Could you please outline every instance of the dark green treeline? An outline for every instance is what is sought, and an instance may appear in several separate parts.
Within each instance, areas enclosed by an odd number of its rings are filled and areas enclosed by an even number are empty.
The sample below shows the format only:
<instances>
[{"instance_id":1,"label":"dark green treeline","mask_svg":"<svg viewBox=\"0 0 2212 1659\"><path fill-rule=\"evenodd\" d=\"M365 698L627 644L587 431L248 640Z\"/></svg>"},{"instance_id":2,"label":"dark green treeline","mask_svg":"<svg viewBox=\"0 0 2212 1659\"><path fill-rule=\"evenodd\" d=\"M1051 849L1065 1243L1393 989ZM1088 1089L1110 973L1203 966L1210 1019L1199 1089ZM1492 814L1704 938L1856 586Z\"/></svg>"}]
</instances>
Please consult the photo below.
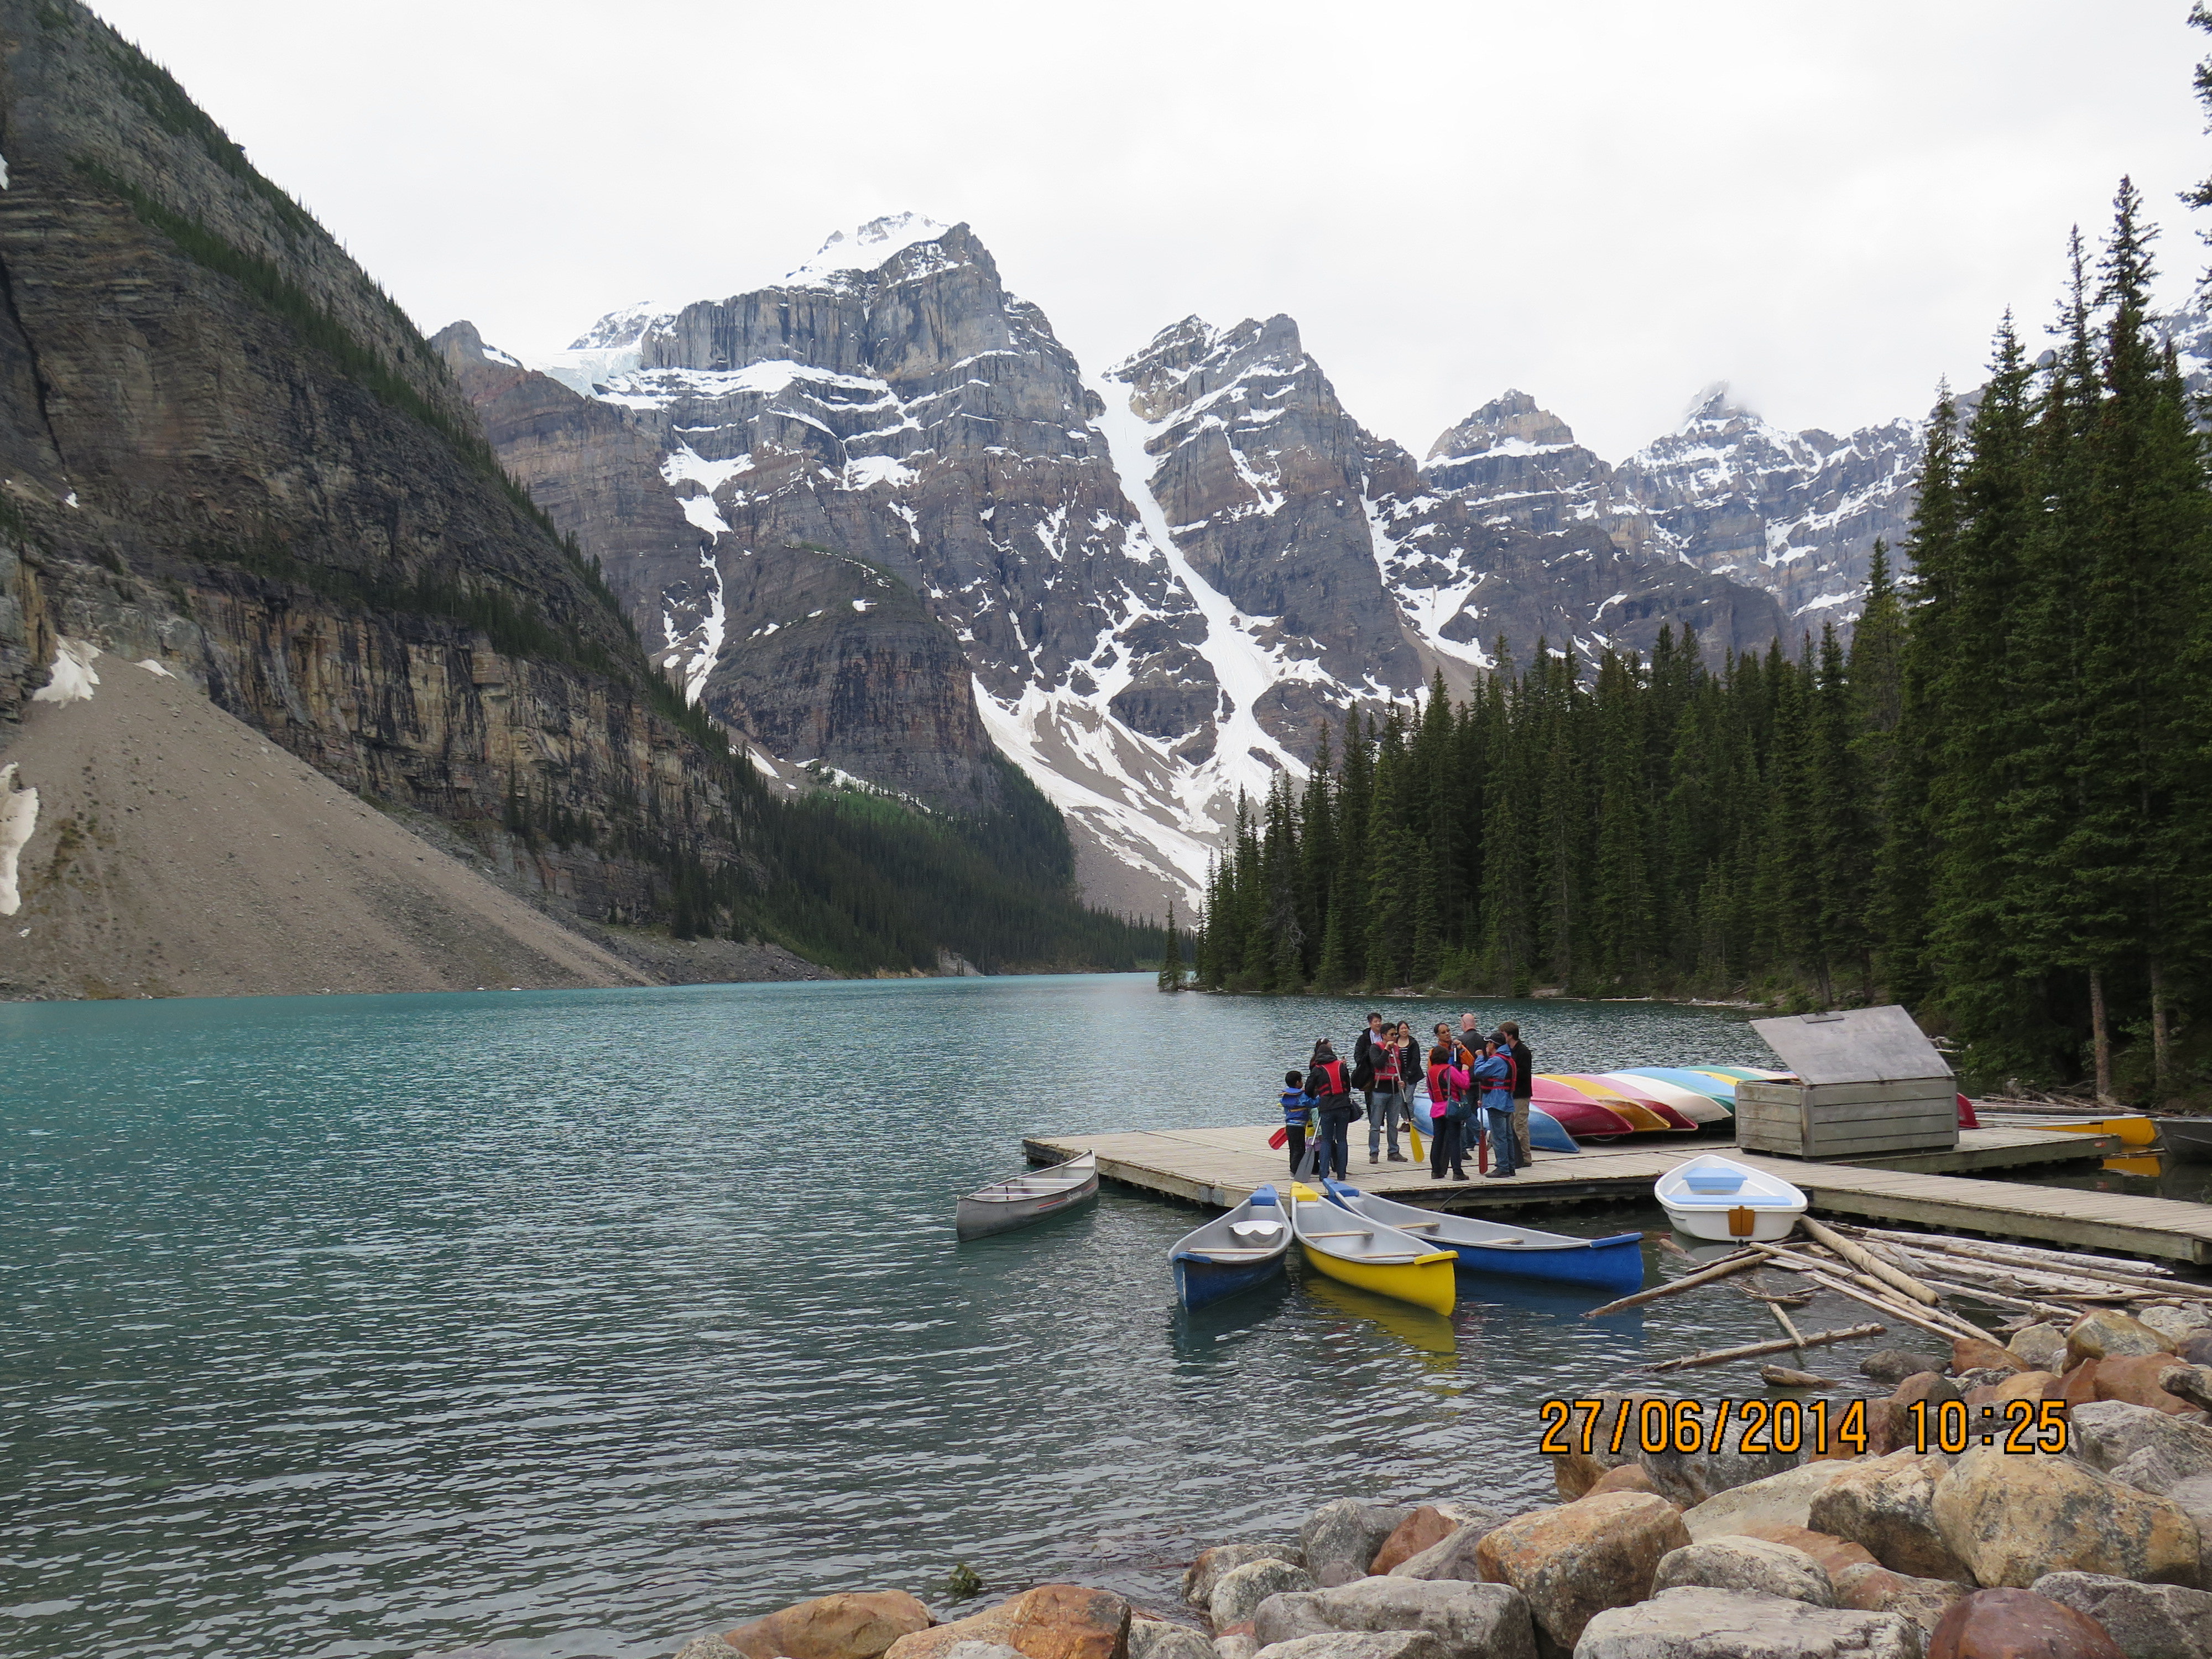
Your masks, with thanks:
<instances>
[{"instance_id":1,"label":"dark green treeline","mask_svg":"<svg viewBox=\"0 0 2212 1659\"><path fill-rule=\"evenodd\" d=\"M2112 236L2093 270L2079 248L2052 349L2033 362L2006 319L1987 384L1965 415L1946 393L1930 425L1909 555L1897 580L1881 549L1848 649L1832 627L1706 672L1693 639L1663 631L1650 659L1607 651L1589 669L1540 644L1525 670L1507 656L1455 707L1438 681L1421 707L1347 725L1309 780L1246 805L1212 880L1197 939L1196 981L1208 988L1281 992L1423 986L1496 994L1745 995L1795 1008L1900 1001L1966 1043L1967 1068L1984 1079L2093 1079L2101 1094L2173 1097L2212 1080L2205 963L2212 927L2212 507L2204 441L2173 356L2148 313L2150 238L2136 191L2124 180Z\"/></svg>"}]
</instances>

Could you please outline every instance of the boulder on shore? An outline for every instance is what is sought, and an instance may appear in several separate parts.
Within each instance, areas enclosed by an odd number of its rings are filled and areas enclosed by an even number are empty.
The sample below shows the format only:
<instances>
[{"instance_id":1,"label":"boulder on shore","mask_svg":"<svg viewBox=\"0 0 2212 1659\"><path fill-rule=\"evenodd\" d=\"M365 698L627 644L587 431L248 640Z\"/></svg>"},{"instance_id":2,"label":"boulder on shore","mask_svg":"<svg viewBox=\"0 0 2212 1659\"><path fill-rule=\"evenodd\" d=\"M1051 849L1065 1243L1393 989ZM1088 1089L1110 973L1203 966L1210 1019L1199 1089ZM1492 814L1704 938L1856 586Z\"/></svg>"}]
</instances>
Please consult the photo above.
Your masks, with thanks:
<instances>
[{"instance_id":1,"label":"boulder on shore","mask_svg":"<svg viewBox=\"0 0 2212 1659\"><path fill-rule=\"evenodd\" d=\"M1856 1564L1835 1577L1836 1605L1845 1607L1895 1613L1911 1620L1925 1632L1931 1632L1952 1604L1970 1592L1966 1587L1949 1580L1925 1578L1900 1574L1876 1564Z\"/></svg>"},{"instance_id":2,"label":"boulder on shore","mask_svg":"<svg viewBox=\"0 0 2212 1659\"><path fill-rule=\"evenodd\" d=\"M2199 1331L2212 1330L2212 1302L2197 1300L2179 1304L2158 1304L2137 1310L2136 1318L2179 1346Z\"/></svg>"},{"instance_id":3,"label":"boulder on shore","mask_svg":"<svg viewBox=\"0 0 2212 1659\"><path fill-rule=\"evenodd\" d=\"M2067 1368L2065 1333L2059 1326L2048 1322L2035 1322L2014 1334L2006 1346L2032 1370L2061 1373Z\"/></svg>"},{"instance_id":4,"label":"boulder on shore","mask_svg":"<svg viewBox=\"0 0 2212 1659\"><path fill-rule=\"evenodd\" d=\"M1516 1517L1480 1540L1478 1554L1483 1580L1510 1584L1526 1596L1532 1616L1545 1635L1563 1648L1572 1649L1589 1620L1599 1612L1642 1601L1650 1595L1654 1571L1663 1556L1692 1542L1678 1509L1658 1497L1619 1492Z\"/></svg>"},{"instance_id":5,"label":"boulder on shore","mask_svg":"<svg viewBox=\"0 0 2212 1659\"><path fill-rule=\"evenodd\" d=\"M1222 1575L1214 1586L1208 1612L1217 1632L1252 1620L1258 1607L1271 1596L1288 1592L1309 1591L1317 1588L1315 1577L1305 1569L1285 1561L1263 1559L1240 1565Z\"/></svg>"},{"instance_id":6,"label":"boulder on shore","mask_svg":"<svg viewBox=\"0 0 2212 1659\"><path fill-rule=\"evenodd\" d=\"M1129 1603L1110 1592L1082 1586L1049 1583L969 1617L902 1637L886 1650L885 1659L945 1659L951 1650L963 1642L984 1642L1014 1648L1028 1659L1127 1659L1127 1637L1133 1614Z\"/></svg>"},{"instance_id":7,"label":"boulder on shore","mask_svg":"<svg viewBox=\"0 0 2212 1659\"><path fill-rule=\"evenodd\" d=\"M1918 1448L1923 1439L1922 1414L1913 1408L1923 1407L1928 1419L1925 1438L1934 1440L1934 1414L1943 1402L1964 1400L1960 1390L1951 1379L1938 1373L1922 1372L1905 1378L1887 1398L1869 1402L1866 1413L1867 1449L1869 1455L1881 1455Z\"/></svg>"},{"instance_id":8,"label":"boulder on shore","mask_svg":"<svg viewBox=\"0 0 2212 1659\"><path fill-rule=\"evenodd\" d=\"M1370 1563L1395 1531L1413 1513L1409 1508L1346 1498L1324 1504L1310 1515L1301 1527L1299 1541L1306 1568L1316 1583L1325 1588L1347 1583L1367 1575Z\"/></svg>"},{"instance_id":9,"label":"boulder on shore","mask_svg":"<svg viewBox=\"0 0 2212 1659\"><path fill-rule=\"evenodd\" d=\"M1606 1472L1583 1496L1586 1497L1620 1491L1641 1492L1664 1497L1649 1470L1639 1462L1621 1465Z\"/></svg>"},{"instance_id":10,"label":"boulder on shore","mask_svg":"<svg viewBox=\"0 0 2212 1659\"><path fill-rule=\"evenodd\" d=\"M1959 1374L1984 1370L1994 1370L2008 1372L2033 1369L2015 1352L1985 1338L1957 1337L1953 1341L1951 1370Z\"/></svg>"},{"instance_id":11,"label":"boulder on shore","mask_svg":"<svg viewBox=\"0 0 2212 1659\"><path fill-rule=\"evenodd\" d=\"M1820 1564L1833 1581L1851 1566L1878 1565L1869 1551L1859 1544L1803 1527L1787 1524L1764 1523L1744 1528L1744 1534L1790 1546L1802 1550Z\"/></svg>"},{"instance_id":12,"label":"boulder on shore","mask_svg":"<svg viewBox=\"0 0 2212 1659\"><path fill-rule=\"evenodd\" d=\"M1746 1532L1751 1528L1765 1525L1809 1526L1809 1507L1814 1498L1831 1483L1856 1465L1854 1462L1820 1461L1720 1492L1686 1511L1683 1520L1693 1540Z\"/></svg>"},{"instance_id":13,"label":"boulder on shore","mask_svg":"<svg viewBox=\"0 0 2212 1659\"><path fill-rule=\"evenodd\" d=\"M2083 1360L2175 1353L2175 1343L2162 1333L2126 1314L2107 1309L2096 1309L2082 1314L2067 1332L2069 1364Z\"/></svg>"},{"instance_id":14,"label":"boulder on shore","mask_svg":"<svg viewBox=\"0 0 2212 1659\"><path fill-rule=\"evenodd\" d=\"M730 1645L720 1634L706 1633L694 1637L678 1649L674 1659L739 1659L740 1650Z\"/></svg>"},{"instance_id":15,"label":"boulder on shore","mask_svg":"<svg viewBox=\"0 0 2212 1659\"><path fill-rule=\"evenodd\" d=\"M1184 1601L1201 1608L1209 1608L1213 1589L1222 1575L1236 1567L1266 1559L1280 1560L1304 1566L1303 1553L1295 1545L1265 1543L1231 1543L1202 1550L1184 1574L1180 1587Z\"/></svg>"},{"instance_id":16,"label":"boulder on shore","mask_svg":"<svg viewBox=\"0 0 2212 1659\"><path fill-rule=\"evenodd\" d=\"M1460 1528L1479 1518L1457 1505L1423 1504L1413 1509L1388 1536L1368 1564L1367 1573L1383 1576L1404 1561L1445 1539Z\"/></svg>"},{"instance_id":17,"label":"boulder on shore","mask_svg":"<svg viewBox=\"0 0 2212 1659\"><path fill-rule=\"evenodd\" d=\"M2086 1615L2098 1622L2128 1659L2212 1659L2212 1593L2178 1586L2142 1584L2121 1578L2076 1572L2048 1575L2030 1586L2032 1592Z\"/></svg>"},{"instance_id":18,"label":"boulder on shore","mask_svg":"<svg viewBox=\"0 0 2212 1659\"><path fill-rule=\"evenodd\" d=\"M1456 1659L1443 1642L1426 1631L1333 1632L1304 1637L1257 1650L1267 1659Z\"/></svg>"},{"instance_id":19,"label":"boulder on shore","mask_svg":"<svg viewBox=\"0 0 2212 1659\"><path fill-rule=\"evenodd\" d=\"M1792 1600L1695 1588L1675 1588L1639 1604L1602 1612L1590 1620L1573 1659L1921 1659L1920 1632L1895 1614L1814 1607Z\"/></svg>"},{"instance_id":20,"label":"boulder on shore","mask_svg":"<svg viewBox=\"0 0 2212 1659\"><path fill-rule=\"evenodd\" d=\"M1212 1639L1200 1631L1164 1620L1133 1616L1128 1634L1127 1659L1217 1659L1217 1651Z\"/></svg>"},{"instance_id":21,"label":"boulder on shore","mask_svg":"<svg viewBox=\"0 0 2212 1659\"><path fill-rule=\"evenodd\" d=\"M1999 1446L1975 1446L1957 1461L1936 1486L1932 1513L1944 1543L1984 1586L2024 1588L2048 1572L2081 1571L2151 1582L2195 1584L2200 1574L2198 1529L2185 1510L2172 1502L2128 1488L2070 1457L2008 1455Z\"/></svg>"},{"instance_id":22,"label":"boulder on shore","mask_svg":"<svg viewBox=\"0 0 2212 1659\"><path fill-rule=\"evenodd\" d=\"M1974 1583L1969 1566L1948 1544L1933 1512L1935 1492L1948 1468L1941 1456L1900 1452L1845 1465L1846 1473L1820 1492L1810 1504L1810 1528L1862 1545L1884 1567L1911 1577Z\"/></svg>"},{"instance_id":23,"label":"boulder on shore","mask_svg":"<svg viewBox=\"0 0 2212 1659\"><path fill-rule=\"evenodd\" d=\"M753 1659L877 1659L902 1638L929 1629L934 1622L927 1607L908 1593L895 1590L831 1595L794 1604L724 1632L722 1641Z\"/></svg>"},{"instance_id":24,"label":"boulder on shore","mask_svg":"<svg viewBox=\"0 0 2212 1659\"><path fill-rule=\"evenodd\" d=\"M1534 1630L1526 1599L1510 1585L1373 1577L1334 1589L1273 1596L1261 1605L1254 1620L1254 1637L1265 1647L1333 1632L1425 1631L1443 1643L1455 1659L1535 1659Z\"/></svg>"},{"instance_id":25,"label":"boulder on shore","mask_svg":"<svg viewBox=\"0 0 2212 1659\"><path fill-rule=\"evenodd\" d=\"M2024 1589L2000 1588L1980 1591L1960 1600L1946 1613L1927 1641L1926 1659L2125 1659L2125 1656L2095 1620Z\"/></svg>"},{"instance_id":26,"label":"boulder on shore","mask_svg":"<svg viewBox=\"0 0 2212 1659\"><path fill-rule=\"evenodd\" d=\"M1901 1348L1880 1349L1860 1361L1860 1373L1877 1382L1893 1389L1910 1376L1923 1372L1942 1373L1948 1364L1946 1356L1923 1353Z\"/></svg>"},{"instance_id":27,"label":"boulder on shore","mask_svg":"<svg viewBox=\"0 0 2212 1659\"><path fill-rule=\"evenodd\" d=\"M1745 1536L1721 1536L1694 1542L1662 1557L1652 1578L1653 1593L1687 1586L1781 1597L1819 1607L1835 1606L1834 1588L1826 1571L1811 1555L1795 1547Z\"/></svg>"}]
</instances>

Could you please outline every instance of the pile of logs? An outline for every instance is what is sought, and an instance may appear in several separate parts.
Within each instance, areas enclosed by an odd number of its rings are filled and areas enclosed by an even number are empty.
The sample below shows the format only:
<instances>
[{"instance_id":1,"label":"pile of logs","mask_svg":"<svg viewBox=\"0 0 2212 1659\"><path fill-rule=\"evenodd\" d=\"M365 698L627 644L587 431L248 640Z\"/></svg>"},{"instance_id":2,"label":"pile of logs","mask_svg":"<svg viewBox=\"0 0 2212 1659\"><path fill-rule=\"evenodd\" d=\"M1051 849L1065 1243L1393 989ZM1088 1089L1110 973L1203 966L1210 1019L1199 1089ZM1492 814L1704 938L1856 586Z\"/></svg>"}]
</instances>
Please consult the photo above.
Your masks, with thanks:
<instances>
[{"instance_id":1,"label":"pile of logs","mask_svg":"<svg viewBox=\"0 0 2212 1659\"><path fill-rule=\"evenodd\" d=\"M1796 1275L1807 1284L1858 1303L1883 1317L1949 1341L1962 1338L1989 1341L1991 1333L1952 1309L1960 1299L2019 1315L2016 1325L2043 1318L2071 1320L2088 1306L2125 1306L2157 1301L2212 1300L2212 1286L2177 1279L2168 1267L2035 1247L1898 1231L1826 1224L1807 1215L1798 1224L1808 1243L1752 1243L1683 1278L1590 1310L1586 1317L1601 1316L1767 1267ZM1671 1371L1881 1334L1886 1327L1876 1323L1802 1334L1785 1309L1805 1304L1805 1296L1771 1296L1752 1289L1784 1333L1781 1340L1692 1354L1650 1365L1649 1371Z\"/></svg>"}]
</instances>

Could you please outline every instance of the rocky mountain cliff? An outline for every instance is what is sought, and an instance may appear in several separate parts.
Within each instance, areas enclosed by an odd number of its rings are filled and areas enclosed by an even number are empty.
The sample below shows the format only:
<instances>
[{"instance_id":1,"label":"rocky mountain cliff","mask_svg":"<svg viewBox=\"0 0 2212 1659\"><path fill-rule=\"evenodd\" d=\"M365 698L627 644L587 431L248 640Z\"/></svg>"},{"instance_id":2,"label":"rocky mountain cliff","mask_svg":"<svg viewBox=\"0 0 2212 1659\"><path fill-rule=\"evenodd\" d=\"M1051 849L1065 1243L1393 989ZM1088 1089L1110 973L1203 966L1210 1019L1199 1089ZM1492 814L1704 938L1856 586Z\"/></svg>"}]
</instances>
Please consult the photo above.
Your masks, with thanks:
<instances>
[{"instance_id":1,"label":"rocky mountain cliff","mask_svg":"<svg viewBox=\"0 0 2212 1659\"><path fill-rule=\"evenodd\" d=\"M644 668L624 619L501 471L438 356L318 224L259 173L171 80L79 5L4 0L0 228L0 521L10 594L0 620L0 712L18 708L65 635L162 664L346 788L496 830L524 799L577 827L566 842L517 840L509 850L544 890L598 917L655 915L678 854L714 865L739 861L726 783Z\"/></svg>"},{"instance_id":2,"label":"rocky mountain cliff","mask_svg":"<svg viewBox=\"0 0 2212 1659\"><path fill-rule=\"evenodd\" d=\"M558 526L603 563L656 655L703 708L744 736L766 771L813 767L961 811L988 807L1003 785L999 757L1015 760L1068 818L1085 888L1096 900L1156 914L1169 896L1189 903L1240 793L1261 794L1277 775L1302 773L1325 724L1414 696L1438 670L1463 687L1501 633L1525 656L1537 642L1648 646L1662 623L1697 626L1714 653L1763 646L1782 625L1770 598L1645 544L1619 545L1600 522L1493 523L1476 499L1352 419L1287 317L1218 329L1189 318L1088 383L1038 307L1011 293L974 231L904 215L840 234L778 284L715 301L625 307L529 368L459 323L436 341L507 465Z\"/></svg>"},{"instance_id":3,"label":"rocky mountain cliff","mask_svg":"<svg viewBox=\"0 0 2212 1659\"><path fill-rule=\"evenodd\" d=\"M787 519L747 517L735 489L720 498L775 556L720 576L714 551L734 542L713 491L750 465L724 442L753 408L799 408L756 447L763 473L801 477L832 421L868 422L872 381L841 368L770 392L716 369L720 317L697 319L696 377L672 334L634 408L584 397L463 337L436 350L312 217L262 175L171 78L72 0L0 0L0 750L22 737L21 710L77 646L178 676L229 715L370 802L444 821L501 878L580 918L781 941L852 971L922 969L952 952L994 965L1127 965L1136 935L1074 903L1066 841L1054 815L983 735L960 641L851 532L797 502ZM872 769L980 807L957 823L822 796L779 800L646 657L632 611L696 687L729 625L776 647L730 677L730 715L790 752L824 753L823 726L869 732ZM933 254L902 349L890 329L852 347L941 427L984 410L964 337L927 343L928 310L981 314L957 286L996 279ZM0 811L26 915L72 880L71 825L35 812L40 749L28 738ZM501 464L478 410L495 412L502 447L567 523L586 528L623 586L619 596ZM821 293L816 319L828 334L853 325L850 295ZM853 479L895 454L855 447ZM39 982L68 983L70 963L54 957ZM969 486L947 472L948 515ZM1018 635L1027 616L980 622Z\"/></svg>"}]
</instances>

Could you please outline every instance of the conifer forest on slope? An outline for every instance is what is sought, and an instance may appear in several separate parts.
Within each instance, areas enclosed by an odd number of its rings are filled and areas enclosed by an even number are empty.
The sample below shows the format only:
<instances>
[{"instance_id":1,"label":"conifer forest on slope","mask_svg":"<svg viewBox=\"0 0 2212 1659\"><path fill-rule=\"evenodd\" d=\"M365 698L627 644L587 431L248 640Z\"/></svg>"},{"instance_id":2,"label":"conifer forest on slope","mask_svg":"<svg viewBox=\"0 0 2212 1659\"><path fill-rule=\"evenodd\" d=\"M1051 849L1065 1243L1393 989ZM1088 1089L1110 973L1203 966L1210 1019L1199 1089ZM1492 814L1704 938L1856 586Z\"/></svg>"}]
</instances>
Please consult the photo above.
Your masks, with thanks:
<instances>
[{"instance_id":1,"label":"conifer forest on slope","mask_svg":"<svg viewBox=\"0 0 2212 1659\"><path fill-rule=\"evenodd\" d=\"M1981 1080L2090 1081L2100 1096L2163 1100L2212 1095L2212 986L2204 969L2212 911L2212 501L2205 434L2148 308L2150 237L2137 191L2124 180L2112 231L2093 268L2078 238L2051 350L2032 361L2008 315L1971 411L1943 395L1930 426L1905 580L1881 558L1848 649L1833 629L1705 672L1693 641L1663 635L1649 659L1609 653L1584 677L1571 656L1541 649L1524 670L1505 660L1455 708L1437 684L1418 712L1347 725L1334 763L1250 805L1213 877L1196 942L1195 979L1209 988L1285 992L1419 985L1503 995L1551 986L1577 994L1749 996L1796 1009L1899 1000L1963 1046L1963 1069Z\"/></svg>"}]
</instances>

